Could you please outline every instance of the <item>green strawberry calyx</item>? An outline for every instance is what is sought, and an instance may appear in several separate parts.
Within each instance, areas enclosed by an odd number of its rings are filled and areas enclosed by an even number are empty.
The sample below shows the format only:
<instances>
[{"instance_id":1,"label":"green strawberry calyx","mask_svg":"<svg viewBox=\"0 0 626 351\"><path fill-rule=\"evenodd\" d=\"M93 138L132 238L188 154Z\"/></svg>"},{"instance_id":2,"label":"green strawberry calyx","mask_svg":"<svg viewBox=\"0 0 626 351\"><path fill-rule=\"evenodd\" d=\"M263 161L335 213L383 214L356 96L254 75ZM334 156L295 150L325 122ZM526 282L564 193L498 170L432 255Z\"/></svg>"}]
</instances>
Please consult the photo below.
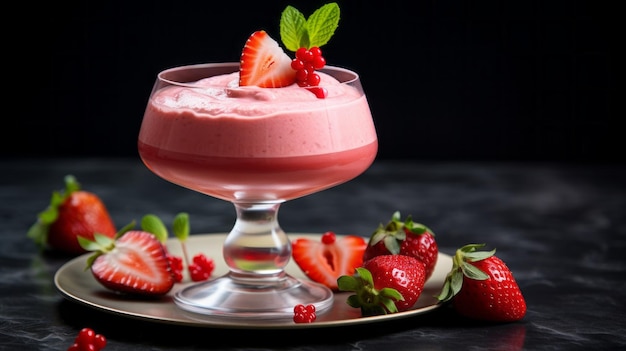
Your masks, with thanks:
<instances>
[{"instance_id":1,"label":"green strawberry calyx","mask_svg":"<svg viewBox=\"0 0 626 351\"><path fill-rule=\"evenodd\" d=\"M27 237L31 238L40 249L46 248L49 227L56 221L59 215L59 208L73 192L79 191L81 188L80 184L73 175L67 175L64 177L65 189L58 191L53 191L50 202L47 208L38 214L37 220L29 229L27 233Z\"/></svg>"},{"instance_id":2,"label":"green strawberry calyx","mask_svg":"<svg viewBox=\"0 0 626 351\"><path fill-rule=\"evenodd\" d=\"M117 232L113 239L100 233L94 233L94 241L81 236L77 237L79 243L86 251L95 252L87 260L86 270L90 267L98 256L111 252L115 247L115 242L128 231L132 230L135 226L135 221L132 221ZM157 215L151 214L147 214L142 217L141 224L141 230L152 234L164 245L169 237L169 232L161 219ZM182 212L175 216L173 224L173 233L183 244L187 239L190 232L189 217L187 213ZM184 245L182 250L186 251Z\"/></svg>"},{"instance_id":3,"label":"green strawberry calyx","mask_svg":"<svg viewBox=\"0 0 626 351\"><path fill-rule=\"evenodd\" d=\"M385 226L381 223L371 237L370 242L370 246L375 245L381 241L383 241L386 248L392 254L398 254L400 251L400 245L406 238L406 234L405 229L407 229L413 233L419 235L429 232L434 235L432 231L424 225L413 221L410 215L403 221L401 219L401 215L399 211L395 211L391 219Z\"/></svg>"},{"instance_id":4,"label":"green strawberry calyx","mask_svg":"<svg viewBox=\"0 0 626 351\"><path fill-rule=\"evenodd\" d=\"M374 287L373 278L370 271L362 267L357 267L353 276L343 275L337 279L338 287L339 291L350 291L356 293L348 297L347 302L351 307L360 308L363 316L383 315L389 313L394 313L398 312L397 307L393 301L403 301L404 297L395 289L386 287L379 290Z\"/></svg>"},{"instance_id":5,"label":"green strawberry calyx","mask_svg":"<svg viewBox=\"0 0 626 351\"><path fill-rule=\"evenodd\" d=\"M436 298L441 302L445 302L451 300L461 289L463 282L463 277L465 276L471 279L478 280L485 280L489 278L487 274L470 263L486 259L494 255L497 250L485 251L476 251L486 245L484 244L468 244L458 249L453 259L453 265L451 270L447 275L444 284L440 293Z\"/></svg>"},{"instance_id":6,"label":"green strawberry calyx","mask_svg":"<svg viewBox=\"0 0 626 351\"><path fill-rule=\"evenodd\" d=\"M287 49L294 52L303 47L309 49L312 47L320 47L326 44L334 34L340 18L340 10L338 4L334 2L323 5L307 18L298 10L292 6L287 6L281 15L280 24L280 30L281 40Z\"/></svg>"},{"instance_id":7,"label":"green strawberry calyx","mask_svg":"<svg viewBox=\"0 0 626 351\"><path fill-rule=\"evenodd\" d=\"M85 270L89 269L98 256L111 252L115 247L115 242L126 233L135 227L135 221L133 221L128 224L119 230L113 238L107 236L101 233L94 233L94 239L92 240L82 236L77 236L77 239L81 247L87 251L94 253L87 258Z\"/></svg>"}]
</instances>

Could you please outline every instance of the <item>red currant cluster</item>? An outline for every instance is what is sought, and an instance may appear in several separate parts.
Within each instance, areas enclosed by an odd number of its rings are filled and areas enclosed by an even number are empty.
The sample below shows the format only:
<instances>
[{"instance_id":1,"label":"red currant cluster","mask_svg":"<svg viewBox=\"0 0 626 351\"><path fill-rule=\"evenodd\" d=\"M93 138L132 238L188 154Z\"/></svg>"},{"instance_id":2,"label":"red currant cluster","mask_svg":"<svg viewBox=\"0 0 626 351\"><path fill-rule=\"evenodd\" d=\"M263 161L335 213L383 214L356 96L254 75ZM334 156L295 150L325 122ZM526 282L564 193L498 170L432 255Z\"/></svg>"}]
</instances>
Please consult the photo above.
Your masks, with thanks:
<instances>
[{"instance_id":1,"label":"red currant cluster","mask_svg":"<svg viewBox=\"0 0 626 351\"><path fill-rule=\"evenodd\" d=\"M203 281L208 279L211 275L215 267L213 260L206 257L204 254L200 253L193 257L191 265L190 263L188 269L192 281ZM168 253L167 258L169 262L172 274L176 282L181 282L183 278L183 274L184 266L182 258Z\"/></svg>"},{"instance_id":2,"label":"red currant cluster","mask_svg":"<svg viewBox=\"0 0 626 351\"><path fill-rule=\"evenodd\" d=\"M316 309L314 305L311 304L307 305L299 304L294 307L294 315L293 319L295 323L311 323L316 320Z\"/></svg>"},{"instance_id":3,"label":"red currant cluster","mask_svg":"<svg viewBox=\"0 0 626 351\"><path fill-rule=\"evenodd\" d=\"M325 59L322 55L322 50L318 47L313 47L309 49L302 47L297 50L294 58L291 63L291 67L296 71L296 81L298 85L302 87L313 86L318 86L320 82L320 76L315 71L324 67L326 63Z\"/></svg>"},{"instance_id":4,"label":"red currant cluster","mask_svg":"<svg viewBox=\"0 0 626 351\"><path fill-rule=\"evenodd\" d=\"M93 329L89 328L82 328L75 339L74 343L66 351L98 351L103 349L106 345L107 341L105 337L100 334L96 334Z\"/></svg>"},{"instance_id":5,"label":"red currant cluster","mask_svg":"<svg viewBox=\"0 0 626 351\"><path fill-rule=\"evenodd\" d=\"M193 257L192 264L189 265L189 270L192 281L203 281L208 279L211 275L215 267L213 260L208 258L204 254L200 253Z\"/></svg>"},{"instance_id":6,"label":"red currant cluster","mask_svg":"<svg viewBox=\"0 0 626 351\"><path fill-rule=\"evenodd\" d=\"M181 282L183 278L183 268L184 270L183 262L182 258L178 256L172 255L168 253L166 257L167 257L170 266L171 272L176 282Z\"/></svg>"}]
</instances>

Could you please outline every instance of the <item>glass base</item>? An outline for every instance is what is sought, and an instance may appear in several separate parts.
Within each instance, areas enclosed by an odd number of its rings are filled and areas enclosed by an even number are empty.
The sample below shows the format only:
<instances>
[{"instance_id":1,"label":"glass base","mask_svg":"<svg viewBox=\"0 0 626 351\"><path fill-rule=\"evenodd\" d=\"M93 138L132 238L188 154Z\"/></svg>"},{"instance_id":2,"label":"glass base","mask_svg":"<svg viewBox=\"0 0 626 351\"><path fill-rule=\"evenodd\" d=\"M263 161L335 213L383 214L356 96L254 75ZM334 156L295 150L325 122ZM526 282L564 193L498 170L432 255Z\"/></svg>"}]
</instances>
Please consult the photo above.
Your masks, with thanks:
<instances>
[{"instance_id":1,"label":"glass base","mask_svg":"<svg viewBox=\"0 0 626 351\"><path fill-rule=\"evenodd\" d=\"M213 280L200 283L182 289L175 294L174 301L181 309L210 317L266 319L293 318L296 304L313 304L316 308L316 314L322 314L332 307L333 301L333 293L328 287L309 281L302 281L288 275L284 274L278 279L270 279L261 283L257 278L247 281L245 277L236 277L232 272Z\"/></svg>"}]
</instances>

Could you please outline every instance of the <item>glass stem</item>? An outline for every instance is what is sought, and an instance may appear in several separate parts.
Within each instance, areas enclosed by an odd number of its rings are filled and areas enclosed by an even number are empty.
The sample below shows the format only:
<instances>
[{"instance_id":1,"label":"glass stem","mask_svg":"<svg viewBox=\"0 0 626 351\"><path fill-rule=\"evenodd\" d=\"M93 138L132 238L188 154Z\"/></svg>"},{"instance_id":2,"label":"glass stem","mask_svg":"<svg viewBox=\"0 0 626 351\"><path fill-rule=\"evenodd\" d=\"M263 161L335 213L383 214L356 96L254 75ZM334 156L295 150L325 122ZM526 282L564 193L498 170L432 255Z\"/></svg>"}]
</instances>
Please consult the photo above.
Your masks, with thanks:
<instances>
[{"instance_id":1,"label":"glass stem","mask_svg":"<svg viewBox=\"0 0 626 351\"><path fill-rule=\"evenodd\" d=\"M234 203L237 216L233 229L226 238L223 248L223 256L230 269L231 276L235 279L256 281L261 280L278 280L284 277L284 269L291 257L291 244L285 232L280 228L277 217L280 203Z\"/></svg>"}]
</instances>

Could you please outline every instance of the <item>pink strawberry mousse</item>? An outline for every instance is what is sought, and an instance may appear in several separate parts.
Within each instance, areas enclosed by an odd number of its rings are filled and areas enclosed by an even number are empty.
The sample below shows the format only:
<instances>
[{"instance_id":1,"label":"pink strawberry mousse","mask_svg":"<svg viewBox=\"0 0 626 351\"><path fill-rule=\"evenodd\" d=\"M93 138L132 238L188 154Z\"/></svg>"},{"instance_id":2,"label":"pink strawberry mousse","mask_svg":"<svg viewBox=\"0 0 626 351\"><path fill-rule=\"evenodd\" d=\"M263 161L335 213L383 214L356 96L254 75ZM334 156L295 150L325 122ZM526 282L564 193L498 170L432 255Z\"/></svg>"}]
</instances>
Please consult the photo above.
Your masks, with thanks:
<instances>
[{"instance_id":1,"label":"pink strawberry mousse","mask_svg":"<svg viewBox=\"0 0 626 351\"><path fill-rule=\"evenodd\" d=\"M320 85L328 90L328 96L321 100L311 92L296 85L280 88L262 88L251 86L238 87L238 72L230 74L216 76L193 83L194 88L170 86L154 94L148 105L139 137L141 143L171 152L206 157L259 157L263 158L317 155L345 151L376 143L376 134L366 97L351 86L340 83L331 76L321 73L322 79Z\"/></svg>"},{"instance_id":2,"label":"pink strawberry mousse","mask_svg":"<svg viewBox=\"0 0 626 351\"><path fill-rule=\"evenodd\" d=\"M320 85L328 91L327 97L321 100L313 93L296 85L279 88L262 88L251 86L238 87L238 73L218 75L195 82L168 86L153 92L145 112L139 136L138 147L142 160L154 173L176 184L228 201L281 201L306 195L347 181L357 176L370 166L376 155L378 143L371 115L365 95L350 85L340 83L329 75L323 75Z\"/></svg>"}]
</instances>

